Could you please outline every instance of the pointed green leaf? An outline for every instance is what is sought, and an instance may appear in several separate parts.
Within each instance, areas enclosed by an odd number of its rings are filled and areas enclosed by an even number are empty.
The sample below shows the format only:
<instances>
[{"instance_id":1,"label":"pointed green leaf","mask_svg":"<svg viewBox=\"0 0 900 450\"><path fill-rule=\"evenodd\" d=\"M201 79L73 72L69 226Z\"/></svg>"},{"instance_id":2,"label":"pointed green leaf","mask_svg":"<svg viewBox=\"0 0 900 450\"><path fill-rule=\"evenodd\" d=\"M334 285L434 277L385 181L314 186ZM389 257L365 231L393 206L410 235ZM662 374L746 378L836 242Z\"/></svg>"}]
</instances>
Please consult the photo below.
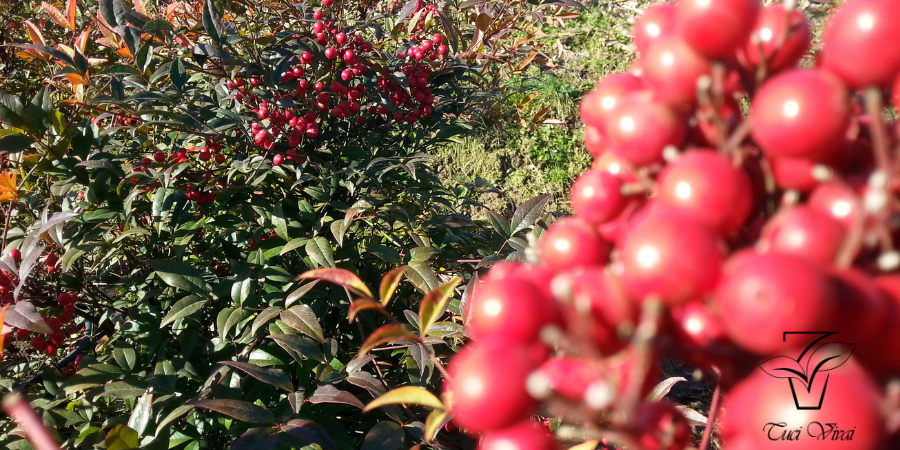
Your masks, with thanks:
<instances>
[{"instance_id":1,"label":"pointed green leaf","mask_svg":"<svg viewBox=\"0 0 900 450\"><path fill-rule=\"evenodd\" d=\"M455 288L464 280L460 277L454 277L451 281L436 288L427 293L420 303L419 315L420 333L422 337L426 336L430 328L444 312Z\"/></svg>"},{"instance_id":2,"label":"pointed green leaf","mask_svg":"<svg viewBox=\"0 0 900 450\"><path fill-rule=\"evenodd\" d=\"M388 405L403 404L424 406L440 410L446 410L445 405L433 394L424 388L417 386L405 386L390 391L366 405L364 412L370 411L376 408Z\"/></svg>"},{"instance_id":3,"label":"pointed green leaf","mask_svg":"<svg viewBox=\"0 0 900 450\"><path fill-rule=\"evenodd\" d=\"M168 285L203 296L207 295L209 292L200 272L195 268L191 266L180 262L169 260L152 260L147 263Z\"/></svg>"},{"instance_id":4,"label":"pointed green leaf","mask_svg":"<svg viewBox=\"0 0 900 450\"><path fill-rule=\"evenodd\" d=\"M234 361L220 361L219 363L241 371L260 381L290 392L294 392L294 388L289 376L283 370L275 368L266 368L260 367L254 364Z\"/></svg>"},{"instance_id":5,"label":"pointed green leaf","mask_svg":"<svg viewBox=\"0 0 900 450\"><path fill-rule=\"evenodd\" d=\"M321 342L324 342L324 333L315 315L309 305L302 304L294 306L289 309L282 312L280 316L282 320L289 326Z\"/></svg>"},{"instance_id":6,"label":"pointed green leaf","mask_svg":"<svg viewBox=\"0 0 900 450\"><path fill-rule=\"evenodd\" d=\"M198 408L208 409L231 417L244 422L263 424L275 422L275 418L269 410L261 406L245 401L226 399L203 399L191 401L185 404Z\"/></svg>"},{"instance_id":7,"label":"pointed green leaf","mask_svg":"<svg viewBox=\"0 0 900 450\"><path fill-rule=\"evenodd\" d=\"M203 308L207 302L206 300L202 299L199 296L191 295L180 300L173 305L160 324L160 328L164 327L169 324L177 320L187 317Z\"/></svg>"},{"instance_id":8,"label":"pointed green leaf","mask_svg":"<svg viewBox=\"0 0 900 450\"><path fill-rule=\"evenodd\" d=\"M330 243L323 237L319 236L308 241L305 248L307 253L313 261L322 266L333 268L335 267L334 258Z\"/></svg>"}]
</instances>

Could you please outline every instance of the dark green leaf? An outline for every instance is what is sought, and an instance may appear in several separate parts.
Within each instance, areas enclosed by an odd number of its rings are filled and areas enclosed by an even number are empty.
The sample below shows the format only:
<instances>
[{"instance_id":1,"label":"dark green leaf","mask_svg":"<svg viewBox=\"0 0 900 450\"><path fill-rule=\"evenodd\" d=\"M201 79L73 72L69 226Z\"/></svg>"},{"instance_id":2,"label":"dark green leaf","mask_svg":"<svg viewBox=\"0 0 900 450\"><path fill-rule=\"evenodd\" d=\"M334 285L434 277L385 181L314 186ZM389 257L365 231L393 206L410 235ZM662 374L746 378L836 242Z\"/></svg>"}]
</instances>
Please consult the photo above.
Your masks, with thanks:
<instances>
[{"instance_id":1,"label":"dark green leaf","mask_svg":"<svg viewBox=\"0 0 900 450\"><path fill-rule=\"evenodd\" d=\"M0 138L0 153L16 153L30 148L36 141L32 137L20 134L10 134Z\"/></svg>"},{"instance_id":2,"label":"dark green leaf","mask_svg":"<svg viewBox=\"0 0 900 450\"><path fill-rule=\"evenodd\" d=\"M160 324L160 328L161 328L175 321L186 317L202 309L207 302L198 296L194 295L190 295L180 300L174 304Z\"/></svg>"},{"instance_id":3,"label":"dark green leaf","mask_svg":"<svg viewBox=\"0 0 900 450\"><path fill-rule=\"evenodd\" d=\"M282 312L280 316L285 323L295 329L321 342L324 342L324 333L315 315L309 305L302 304L294 306L287 310Z\"/></svg>"},{"instance_id":4,"label":"dark green leaf","mask_svg":"<svg viewBox=\"0 0 900 450\"><path fill-rule=\"evenodd\" d=\"M543 194L523 202L516 210L510 222L511 231L510 235L514 235L521 230L530 227L537 219L540 216L541 212L551 198L550 194Z\"/></svg>"},{"instance_id":5,"label":"dark green leaf","mask_svg":"<svg viewBox=\"0 0 900 450\"><path fill-rule=\"evenodd\" d=\"M394 422L386 421L381 421L369 430L364 439L360 450L396 450L402 448L404 443L405 432L402 426Z\"/></svg>"},{"instance_id":6,"label":"dark green leaf","mask_svg":"<svg viewBox=\"0 0 900 450\"><path fill-rule=\"evenodd\" d=\"M181 59L175 59L172 63L170 67L170 79L175 87L180 91L183 91L184 86L186 83L188 78L184 64Z\"/></svg>"},{"instance_id":7,"label":"dark green leaf","mask_svg":"<svg viewBox=\"0 0 900 450\"><path fill-rule=\"evenodd\" d=\"M327 403L337 403L355 406L361 409L366 406L357 398L348 392L339 390L332 385L324 385L319 387L309 399L309 402L314 404Z\"/></svg>"},{"instance_id":8,"label":"dark green leaf","mask_svg":"<svg viewBox=\"0 0 900 450\"><path fill-rule=\"evenodd\" d=\"M231 417L244 422L261 424L274 423L275 419L271 412L266 408L245 401L225 399L202 399L188 402L185 404L198 408L208 409Z\"/></svg>"},{"instance_id":9,"label":"dark green leaf","mask_svg":"<svg viewBox=\"0 0 900 450\"><path fill-rule=\"evenodd\" d=\"M294 388L288 375L280 369L272 368L263 368L253 364L234 361L220 361L219 363L239 370L253 377L260 381L285 390L289 392L293 392Z\"/></svg>"},{"instance_id":10,"label":"dark green leaf","mask_svg":"<svg viewBox=\"0 0 900 450\"><path fill-rule=\"evenodd\" d=\"M332 268L336 267L335 266L334 258L330 243L328 240L323 237L319 236L308 241L305 248L307 253L311 259L320 265Z\"/></svg>"},{"instance_id":11,"label":"dark green leaf","mask_svg":"<svg viewBox=\"0 0 900 450\"><path fill-rule=\"evenodd\" d=\"M334 450L336 447L334 442L325 430L318 424L310 420L295 419L286 423L281 426L281 431L308 444L317 444L324 450Z\"/></svg>"},{"instance_id":12,"label":"dark green leaf","mask_svg":"<svg viewBox=\"0 0 900 450\"><path fill-rule=\"evenodd\" d=\"M168 285L203 296L208 295L209 292L200 272L192 266L180 262L169 260L152 260L147 263Z\"/></svg>"},{"instance_id":13,"label":"dark green leaf","mask_svg":"<svg viewBox=\"0 0 900 450\"><path fill-rule=\"evenodd\" d=\"M315 341L304 336L289 334L268 335L267 337L276 341L282 348L299 356L324 362L325 358L323 353L319 345Z\"/></svg>"}]
</instances>

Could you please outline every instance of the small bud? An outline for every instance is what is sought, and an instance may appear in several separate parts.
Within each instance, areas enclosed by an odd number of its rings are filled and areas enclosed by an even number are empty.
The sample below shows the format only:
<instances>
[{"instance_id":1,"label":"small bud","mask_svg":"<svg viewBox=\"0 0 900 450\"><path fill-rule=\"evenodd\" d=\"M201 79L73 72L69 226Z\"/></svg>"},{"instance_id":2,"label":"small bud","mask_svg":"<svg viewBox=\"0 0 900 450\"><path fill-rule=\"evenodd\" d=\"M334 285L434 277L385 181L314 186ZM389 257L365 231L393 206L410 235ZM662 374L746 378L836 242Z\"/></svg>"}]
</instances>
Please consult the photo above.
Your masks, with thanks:
<instances>
[{"instance_id":1,"label":"small bud","mask_svg":"<svg viewBox=\"0 0 900 450\"><path fill-rule=\"evenodd\" d=\"M606 380L598 380L589 385L585 393L584 403L591 409L600 410L604 409L612 403L615 397L615 392Z\"/></svg>"},{"instance_id":2,"label":"small bud","mask_svg":"<svg viewBox=\"0 0 900 450\"><path fill-rule=\"evenodd\" d=\"M535 371L530 374L526 380L526 389L531 396L536 399L543 399L549 396L552 392L553 387L550 380L546 375L539 371Z\"/></svg>"}]
</instances>

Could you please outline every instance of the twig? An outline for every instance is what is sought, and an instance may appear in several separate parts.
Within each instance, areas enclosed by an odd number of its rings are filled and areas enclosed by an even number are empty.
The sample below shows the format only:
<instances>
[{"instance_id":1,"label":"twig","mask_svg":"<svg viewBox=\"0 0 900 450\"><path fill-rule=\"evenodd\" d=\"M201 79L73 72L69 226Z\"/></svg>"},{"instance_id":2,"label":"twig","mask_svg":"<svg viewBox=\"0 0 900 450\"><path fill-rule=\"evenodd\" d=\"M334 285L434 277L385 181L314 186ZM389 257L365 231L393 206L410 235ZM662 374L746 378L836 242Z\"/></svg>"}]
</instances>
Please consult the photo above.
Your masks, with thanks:
<instances>
[{"instance_id":1,"label":"twig","mask_svg":"<svg viewBox=\"0 0 900 450\"><path fill-rule=\"evenodd\" d=\"M719 405L721 398L721 383L719 382L715 388L711 402L710 409L700 445L698 450L707 450L711 437L713 427L719 409Z\"/></svg>"}]
</instances>

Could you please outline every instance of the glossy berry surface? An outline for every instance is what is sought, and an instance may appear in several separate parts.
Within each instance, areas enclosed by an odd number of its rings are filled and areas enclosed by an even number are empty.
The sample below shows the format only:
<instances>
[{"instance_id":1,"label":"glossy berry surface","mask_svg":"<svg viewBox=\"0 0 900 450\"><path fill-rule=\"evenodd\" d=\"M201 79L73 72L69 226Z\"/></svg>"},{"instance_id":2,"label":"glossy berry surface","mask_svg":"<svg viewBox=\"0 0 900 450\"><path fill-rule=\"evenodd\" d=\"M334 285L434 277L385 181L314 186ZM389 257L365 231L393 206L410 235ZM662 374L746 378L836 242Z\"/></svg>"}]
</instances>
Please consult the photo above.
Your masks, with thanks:
<instances>
[{"instance_id":1,"label":"glossy berry surface","mask_svg":"<svg viewBox=\"0 0 900 450\"><path fill-rule=\"evenodd\" d=\"M588 266L603 265L607 262L610 246L589 223L579 218L569 217L559 220L549 227L540 242L539 251L543 262L558 269Z\"/></svg>"}]
</instances>

